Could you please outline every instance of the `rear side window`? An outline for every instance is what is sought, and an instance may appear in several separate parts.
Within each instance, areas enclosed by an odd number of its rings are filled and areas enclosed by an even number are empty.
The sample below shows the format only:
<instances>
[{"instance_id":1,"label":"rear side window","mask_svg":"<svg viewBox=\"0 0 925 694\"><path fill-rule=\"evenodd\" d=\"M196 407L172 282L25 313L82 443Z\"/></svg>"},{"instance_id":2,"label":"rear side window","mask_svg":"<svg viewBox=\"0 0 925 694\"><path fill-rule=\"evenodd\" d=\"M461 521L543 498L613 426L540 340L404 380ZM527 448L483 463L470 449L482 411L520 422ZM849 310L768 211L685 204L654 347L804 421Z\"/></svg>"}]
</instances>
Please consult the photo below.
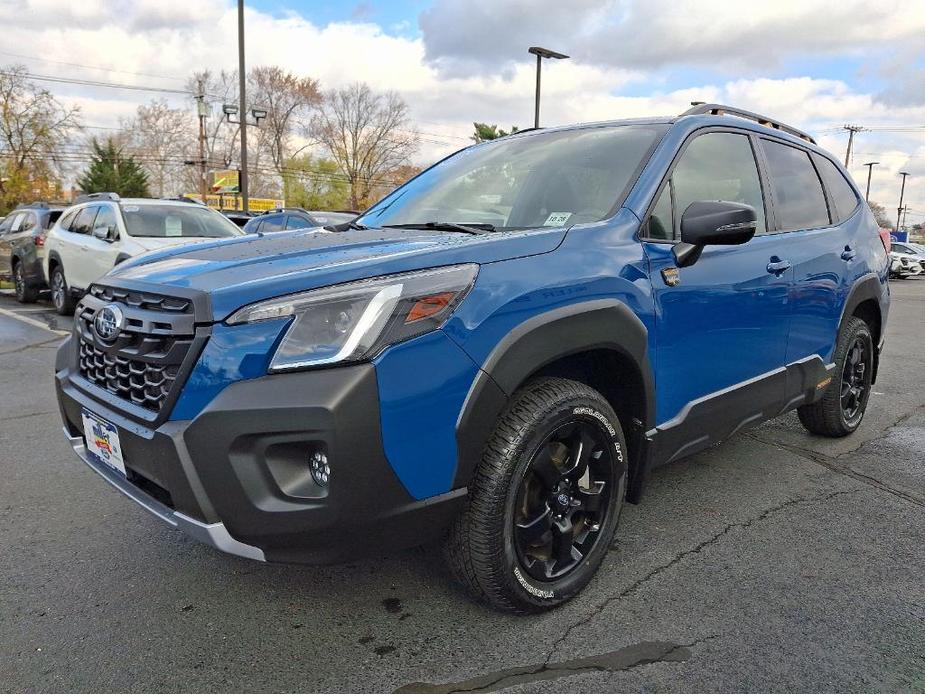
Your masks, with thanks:
<instances>
[{"instance_id":1,"label":"rear side window","mask_svg":"<svg viewBox=\"0 0 925 694\"><path fill-rule=\"evenodd\" d=\"M851 216L858 207L859 199L854 190L845 177L835 164L827 158L818 156L814 158L818 168L829 194L830 199L834 204L835 209L832 211L833 221L842 221Z\"/></svg>"},{"instance_id":2,"label":"rear side window","mask_svg":"<svg viewBox=\"0 0 925 694\"><path fill-rule=\"evenodd\" d=\"M71 209L66 212L61 220L60 227L61 229L69 231L71 226L75 222L76 218L80 211L79 209Z\"/></svg>"},{"instance_id":3,"label":"rear side window","mask_svg":"<svg viewBox=\"0 0 925 694\"><path fill-rule=\"evenodd\" d=\"M830 224L829 214L821 182L807 152L797 148L764 139L763 144L768 162L771 187L774 193L774 203L780 231L791 231L823 227Z\"/></svg>"},{"instance_id":4,"label":"rear side window","mask_svg":"<svg viewBox=\"0 0 925 694\"><path fill-rule=\"evenodd\" d=\"M89 234L92 228L94 220L98 211L97 206L92 206L81 209L75 221L71 224L70 231L74 233L83 234Z\"/></svg>"},{"instance_id":5,"label":"rear side window","mask_svg":"<svg viewBox=\"0 0 925 694\"><path fill-rule=\"evenodd\" d=\"M688 206L695 201L711 201L720 200L747 204L753 207L757 214L757 234L766 233L765 212L761 185L753 152L749 139L746 135L731 133L708 133L696 137L684 152L672 175L672 184L678 221Z\"/></svg>"},{"instance_id":6,"label":"rear side window","mask_svg":"<svg viewBox=\"0 0 925 694\"><path fill-rule=\"evenodd\" d=\"M20 231L28 231L32 229L36 226L36 217L35 213L28 212L24 213L22 222L20 226Z\"/></svg>"}]
</instances>

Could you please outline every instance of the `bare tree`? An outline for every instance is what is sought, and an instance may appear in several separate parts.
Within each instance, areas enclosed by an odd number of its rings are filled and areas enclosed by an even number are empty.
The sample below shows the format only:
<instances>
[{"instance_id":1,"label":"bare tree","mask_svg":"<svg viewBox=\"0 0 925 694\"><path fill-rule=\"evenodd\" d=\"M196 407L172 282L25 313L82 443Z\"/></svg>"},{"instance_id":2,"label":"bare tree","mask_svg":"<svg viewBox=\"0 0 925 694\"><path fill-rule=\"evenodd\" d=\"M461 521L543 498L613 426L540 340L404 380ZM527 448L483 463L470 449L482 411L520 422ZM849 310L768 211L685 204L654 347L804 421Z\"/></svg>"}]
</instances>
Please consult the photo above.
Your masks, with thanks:
<instances>
[{"instance_id":1,"label":"bare tree","mask_svg":"<svg viewBox=\"0 0 925 694\"><path fill-rule=\"evenodd\" d=\"M195 140L194 115L186 110L170 108L166 100L156 98L147 105L139 105L135 118L122 120L121 126L126 135L126 149L143 167L148 174L150 187L153 194L160 197L170 194L181 194L188 181L185 162L191 158L191 153L195 151Z\"/></svg>"},{"instance_id":2,"label":"bare tree","mask_svg":"<svg viewBox=\"0 0 925 694\"><path fill-rule=\"evenodd\" d=\"M419 145L417 133L411 128L407 105L394 91L376 95L366 83L357 83L328 92L317 116L313 119L311 132L328 151L347 179L350 186L350 206L357 210L370 204L374 186L386 179L387 175L406 164Z\"/></svg>"},{"instance_id":3,"label":"bare tree","mask_svg":"<svg viewBox=\"0 0 925 694\"><path fill-rule=\"evenodd\" d=\"M25 198L37 196L50 188L57 188L57 182L51 180L64 169L72 158L64 146L79 129L79 108L64 105L48 92L29 80L25 66L11 66L0 71L0 168L3 172L0 188L0 207L6 208Z\"/></svg>"},{"instance_id":4,"label":"bare tree","mask_svg":"<svg viewBox=\"0 0 925 694\"><path fill-rule=\"evenodd\" d=\"M307 77L299 77L276 66L252 68L248 76L250 99L252 106L266 110L266 118L261 120L258 136L263 146L267 151L276 170L281 176L289 158L293 155L291 140L298 127L307 124L310 112L320 104L322 99L317 80Z\"/></svg>"}]
</instances>

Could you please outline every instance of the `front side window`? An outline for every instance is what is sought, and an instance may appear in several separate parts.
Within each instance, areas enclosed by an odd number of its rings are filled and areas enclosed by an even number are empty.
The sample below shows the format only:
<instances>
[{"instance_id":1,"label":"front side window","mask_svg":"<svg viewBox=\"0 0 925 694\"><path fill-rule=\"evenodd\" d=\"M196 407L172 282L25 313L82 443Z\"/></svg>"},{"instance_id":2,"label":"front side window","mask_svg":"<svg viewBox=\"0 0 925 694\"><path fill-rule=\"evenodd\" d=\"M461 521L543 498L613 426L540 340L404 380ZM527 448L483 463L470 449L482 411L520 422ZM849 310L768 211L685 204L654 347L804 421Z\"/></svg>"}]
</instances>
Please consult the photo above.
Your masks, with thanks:
<instances>
[{"instance_id":1,"label":"front side window","mask_svg":"<svg viewBox=\"0 0 925 694\"><path fill-rule=\"evenodd\" d=\"M216 238L238 236L243 233L236 225L220 213L202 206L190 204L186 205L148 204L139 205L123 204L122 211L126 230L130 236L158 238Z\"/></svg>"},{"instance_id":2,"label":"front side window","mask_svg":"<svg viewBox=\"0 0 925 694\"><path fill-rule=\"evenodd\" d=\"M767 228L761 184L752 148L748 136L740 134L715 132L697 136L684 152L672 175L675 201L679 219L689 205L697 201L721 201L743 203L755 208L757 217L756 234L764 234Z\"/></svg>"},{"instance_id":3,"label":"front side window","mask_svg":"<svg viewBox=\"0 0 925 694\"><path fill-rule=\"evenodd\" d=\"M602 220L608 216L634 180L637 171L668 126L659 124L637 124L542 132L500 139L461 151L426 171L379 202L356 221L360 224L373 227L441 222L490 225L500 230L566 226Z\"/></svg>"},{"instance_id":4,"label":"front side window","mask_svg":"<svg viewBox=\"0 0 925 694\"><path fill-rule=\"evenodd\" d=\"M284 226L284 216L279 215L265 217L260 226L260 231L264 233L270 232L274 232L282 230Z\"/></svg>"},{"instance_id":5,"label":"front side window","mask_svg":"<svg viewBox=\"0 0 925 694\"><path fill-rule=\"evenodd\" d=\"M784 144L763 139L763 147L767 158L772 189L774 193L774 204L780 231L789 231L818 228L830 225L830 220L825 197L820 179L806 151Z\"/></svg>"},{"instance_id":6,"label":"front side window","mask_svg":"<svg viewBox=\"0 0 925 694\"><path fill-rule=\"evenodd\" d=\"M859 199L854 190L834 163L825 157L817 156L815 160L831 199L834 203L836 217L835 221L842 221L851 216L858 207Z\"/></svg>"},{"instance_id":7,"label":"front side window","mask_svg":"<svg viewBox=\"0 0 925 694\"><path fill-rule=\"evenodd\" d=\"M76 218L69 228L71 232L79 234L89 234L92 229L94 220L98 211L98 206L89 206L81 209Z\"/></svg>"},{"instance_id":8,"label":"front side window","mask_svg":"<svg viewBox=\"0 0 925 694\"><path fill-rule=\"evenodd\" d=\"M306 220L299 216L293 215L289 215L286 220L285 229L288 230L292 230L306 228L313 226Z\"/></svg>"},{"instance_id":9,"label":"front side window","mask_svg":"<svg viewBox=\"0 0 925 694\"><path fill-rule=\"evenodd\" d=\"M109 235L113 234L117 227L115 211L114 207L108 205L101 208L95 220L93 228L94 231L102 229Z\"/></svg>"}]
</instances>

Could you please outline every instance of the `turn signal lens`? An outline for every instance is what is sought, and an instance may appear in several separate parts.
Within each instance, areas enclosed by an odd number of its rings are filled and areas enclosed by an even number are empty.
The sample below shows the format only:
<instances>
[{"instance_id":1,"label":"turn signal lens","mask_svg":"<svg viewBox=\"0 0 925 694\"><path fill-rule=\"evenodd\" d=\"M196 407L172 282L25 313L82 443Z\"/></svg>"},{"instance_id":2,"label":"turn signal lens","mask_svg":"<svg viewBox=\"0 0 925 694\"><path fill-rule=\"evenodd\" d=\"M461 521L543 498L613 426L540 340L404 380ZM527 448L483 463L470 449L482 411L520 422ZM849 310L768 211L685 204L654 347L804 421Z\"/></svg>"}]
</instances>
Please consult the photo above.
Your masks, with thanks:
<instances>
[{"instance_id":1,"label":"turn signal lens","mask_svg":"<svg viewBox=\"0 0 925 694\"><path fill-rule=\"evenodd\" d=\"M422 319L430 317L442 311L450 305L456 295L456 292L444 292L435 295L419 298L413 305L409 311L405 319L405 325Z\"/></svg>"}]
</instances>

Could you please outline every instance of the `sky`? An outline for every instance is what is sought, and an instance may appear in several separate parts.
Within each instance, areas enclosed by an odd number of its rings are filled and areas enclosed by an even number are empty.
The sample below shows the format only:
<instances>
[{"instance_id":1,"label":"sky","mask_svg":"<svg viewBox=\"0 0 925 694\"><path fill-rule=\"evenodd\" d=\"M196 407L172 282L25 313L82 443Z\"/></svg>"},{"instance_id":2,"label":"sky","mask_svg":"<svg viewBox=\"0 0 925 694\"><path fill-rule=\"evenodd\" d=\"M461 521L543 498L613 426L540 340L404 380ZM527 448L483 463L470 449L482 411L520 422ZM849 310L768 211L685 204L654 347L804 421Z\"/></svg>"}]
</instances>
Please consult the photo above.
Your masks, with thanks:
<instances>
[{"instance_id":1,"label":"sky","mask_svg":"<svg viewBox=\"0 0 925 694\"><path fill-rule=\"evenodd\" d=\"M694 100L725 103L762 113L813 133L821 145L844 158L848 123L868 128L857 135L850 171L864 188L868 161L876 161L870 197L895 211L899 195L899 170L911 173L906 193L910 222L925 221L925 32L925 0L784 0L730 3L726 0L405 0L381 1L251 0L245 3L248 66L273 64L318 79L324 89L364 80L376 89L398 91L408 103L422 142L415 163L427 164L467 144L473 121L531 127L536 63L526 48L537 44L571 55L569 60L544 62L542 125L679 114ZM236 2L221 0L0 0L0 65L24 64L33 75L110 82L181 91L193 70L236 68ZM102 135L146 101L160 97L193 113L192 104L181 94L41 82L64 101L79 105L88 131Z\"/></svg>"}]
</instances>

